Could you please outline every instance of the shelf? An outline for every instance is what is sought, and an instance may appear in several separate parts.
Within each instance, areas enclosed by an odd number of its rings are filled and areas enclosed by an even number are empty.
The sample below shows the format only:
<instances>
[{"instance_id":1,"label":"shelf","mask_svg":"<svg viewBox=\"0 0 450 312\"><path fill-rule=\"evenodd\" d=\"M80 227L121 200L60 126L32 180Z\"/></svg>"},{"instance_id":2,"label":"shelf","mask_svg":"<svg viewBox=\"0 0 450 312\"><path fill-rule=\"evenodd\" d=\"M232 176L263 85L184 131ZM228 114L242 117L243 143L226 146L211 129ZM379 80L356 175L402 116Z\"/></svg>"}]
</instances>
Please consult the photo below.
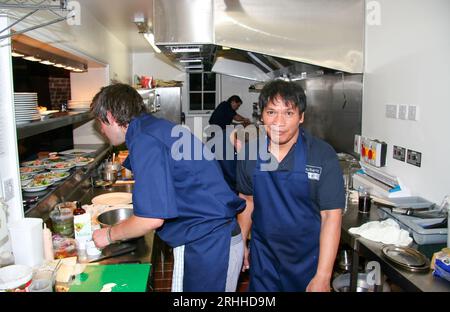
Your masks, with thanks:
<instances>
[{"instance_id":1,"label":"shelf","mask_svg":"<svg viewBox=\"0 0 450 312\"><path fill-rule=\"evenodd\" d=\"M37 121L25 124L17 125L17 139L21 139L33 136L38 134L69 125L77 123L84 122L91 120L93 117L89 111L84 112L64 112L56 113L57 117L50 118L46 120L41 121Z\"/></svg>"}]
</instances>

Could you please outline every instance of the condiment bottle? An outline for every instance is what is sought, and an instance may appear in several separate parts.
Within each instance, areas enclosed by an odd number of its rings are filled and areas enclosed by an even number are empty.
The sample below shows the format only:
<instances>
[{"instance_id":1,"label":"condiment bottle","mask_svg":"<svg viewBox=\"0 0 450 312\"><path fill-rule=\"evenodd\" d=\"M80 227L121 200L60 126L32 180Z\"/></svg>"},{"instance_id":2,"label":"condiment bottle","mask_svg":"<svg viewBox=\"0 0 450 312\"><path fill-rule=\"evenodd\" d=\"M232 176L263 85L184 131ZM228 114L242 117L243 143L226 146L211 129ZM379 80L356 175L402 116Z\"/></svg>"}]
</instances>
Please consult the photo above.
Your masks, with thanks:
<instances>
[{"instance_id":1,"label":"condiment bottle","mask_svg":"<svg viewBox=\"0 0 450 312\"><path fill-rule=\"evenodd\" d=\"M51 261L54 260L54 254L52 238L52 234L50 230L50 228L49 230L44 222L43 237L44 259L47 261Z\"/></svg>"},{"instance_id":2,"label":"condiment bottle","mask_svg":"<svg viewBox=\"0 0 450 312\"><path fill-rule=\"evenodd\" d=\"M76 207L73 212L74 216L74 226L75 238L78 244L78 249L85 249L86 242L91 240L92 236L91 221L91 215L83 209L80 202L76 202Z\"/></svg>"}]
</instances>

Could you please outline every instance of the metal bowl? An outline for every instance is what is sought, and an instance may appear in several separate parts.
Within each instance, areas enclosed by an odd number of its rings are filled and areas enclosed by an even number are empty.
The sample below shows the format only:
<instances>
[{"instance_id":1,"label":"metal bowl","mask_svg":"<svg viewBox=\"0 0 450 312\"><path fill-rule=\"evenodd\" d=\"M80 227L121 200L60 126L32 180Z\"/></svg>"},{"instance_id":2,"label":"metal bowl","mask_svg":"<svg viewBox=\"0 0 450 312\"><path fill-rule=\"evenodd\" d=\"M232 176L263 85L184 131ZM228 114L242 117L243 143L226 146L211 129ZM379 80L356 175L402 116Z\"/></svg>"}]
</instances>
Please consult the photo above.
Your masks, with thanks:
<instances>
[{"instance_id":1,"label":"metal bowl","mask_svg":"<svg viewBox=\"0 0 450 312\"><path fill-rule=\"evenodd\" d=\"M340 275L333 280L332 285L335 292L350 292L350 273L346 273ZM357 287L356 292L375 292L375 287L367 282L367 273L358 273L357 283ZM385 280L382 288L383 289L379 291L385 292L389 292L392 290Z\"/></svg>"},{"instance_id":2,"label":"metal bowl","mask_svg":"<svg viewBox=\"0 0 450 312\"><path fill-rule=\"evenodd\" d=\"M106 211L102 213L97 216L97 220L101 227L109 227L114 225L120 223L129 218L133 215L133 209L129 208L119 208L112 210Z\"/></svg>"}]
</instances>

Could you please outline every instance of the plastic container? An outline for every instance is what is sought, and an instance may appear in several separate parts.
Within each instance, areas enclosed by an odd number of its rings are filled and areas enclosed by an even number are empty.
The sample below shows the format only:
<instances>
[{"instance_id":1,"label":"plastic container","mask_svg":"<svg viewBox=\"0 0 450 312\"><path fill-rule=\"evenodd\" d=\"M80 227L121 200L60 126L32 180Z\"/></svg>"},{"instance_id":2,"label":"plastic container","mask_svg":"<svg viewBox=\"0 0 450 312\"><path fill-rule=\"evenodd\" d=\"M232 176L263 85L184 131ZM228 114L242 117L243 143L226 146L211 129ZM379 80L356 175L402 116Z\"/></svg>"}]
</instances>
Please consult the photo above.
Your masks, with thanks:
<instances>
[{"instance_id":1,"label":"plastic container","mask_svg":"<svg viewBox=\"0 0 450 312\"><path fill-rule=\"evenodd\" d=\"M0 292L28 292L32 281L33 272L31 267L24 265L11 265L0 269Z\"/></svg>"},{"instance_id":2,"label":"plastic container","mask_svg":"<svg viewBox=\"0 0 450 312\"><path fill-rule=\"evenodd\" d=\"M50 228L49 230L44 222L43 236L43 240L44 256L45 260L50 261L54 260L54 255L52 239L52 234L50 230Z\"/></svg>"},{"instance_id":3,"label":"plastic container","mask_svg":"<svg viewBox=\"0 0 450 312\"><path fill-rule=\"evenodd\" d=\"M78 244L78 249L85 249L86 242L92 239L91 221L91 217L90 213L87 213L82 207L80 202L77 202L76 206L77 208L73 211L74 217L74 222L75 238Z\"/></svg>"},{"instance_id":4,"label":"plastic container","mask_svg":"<svg viewBox=\"0 0 450 312\"><path fill-rule=\"evenodd\" d=\"M445 243L447 239L447 235L448 229L444 228L428 229L424 229L423 226L437 223L443 220L442 218L433 218L423 219L412 216L402 215L397 214L392 212L387 208L379 208L378 213L381 218L391 218L397 221L399 225L402 229L407 230L413 238L416 243L420 245L431 244L438 244Z\"/></svg>"},{"instance_id":5,"label":"plastic container","mask_svg":"<svg viewBox=\"0 0 450 312\"><path fill-rule=\"evenodd\" d=\"M72 209L68 208L63 208L59 210L56 208L50 212L50 217L52 221L52 229L55 234L60 234L67 237L73 237L74 233L73 220L73 213Z\"/></svg>"},{"instance_id":6,"label":"plastic container","mask_svg":"<svg viewBox=\"0 0 450 312\"><path fill-rule=\"evenodd\" d=\"M76 256L78 255L77 248L77 244L75 239L69 238L62 236L58 235L54 235L53 238L53 243L54 255L56 259L58 259Z\"/></svg>"},{"instance_id":7,"label":"plastic container","mask_svg":"<svg viewBox=\"0 0 450 312\"><path fill-rule=\"evenodd\" d=\"M12 248L15 260L15 264L20 264L32 267L41 265L44 259L43 242L43 230L42 228L43 220L39 218L24 218L24 219L14 222L9 225L9 229Z\"/></svg>"}]
</instances>

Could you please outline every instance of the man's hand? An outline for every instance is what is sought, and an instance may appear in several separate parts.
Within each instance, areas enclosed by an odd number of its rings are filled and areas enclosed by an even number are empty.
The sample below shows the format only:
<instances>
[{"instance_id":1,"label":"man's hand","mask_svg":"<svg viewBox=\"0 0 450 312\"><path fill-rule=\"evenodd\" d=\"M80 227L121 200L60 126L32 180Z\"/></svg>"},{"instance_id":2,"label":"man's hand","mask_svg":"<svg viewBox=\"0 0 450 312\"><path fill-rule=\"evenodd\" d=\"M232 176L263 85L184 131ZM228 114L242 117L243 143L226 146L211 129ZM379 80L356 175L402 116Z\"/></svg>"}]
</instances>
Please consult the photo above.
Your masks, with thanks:
<instances>
[{"instance_id":1,"label":"man's hand","mask_svg":"<svg viewBox=\"0 0 450 312\"><path fill-rule=\"evenodd\" d=\"M248 248L245 243L244 248L244 257L243 261L242 272L244 272L249 269L249 248Z\"/></svg>"},{"instance_id":2,"label":"man's hand","mask_svg":"<svg viewBox=\"0 0 450 312\"><path fill-rule=\"evenodd\" d=\"M306 289L306 292L330 292L330 278L321 276L315 275L308 285Z\"/></svg>"},{"instance_id":3,"label":"man's hand","mask_svg":"<svg viewBox=\"0 0 450 312\"><path fill-rule=\"evenodd\" d=\"M109 245L109 243L107 237L107 228L100 228L102 229L98 229L93 232L92 238L97 248L101 249Z\"/></svg>"}]
</instances>

